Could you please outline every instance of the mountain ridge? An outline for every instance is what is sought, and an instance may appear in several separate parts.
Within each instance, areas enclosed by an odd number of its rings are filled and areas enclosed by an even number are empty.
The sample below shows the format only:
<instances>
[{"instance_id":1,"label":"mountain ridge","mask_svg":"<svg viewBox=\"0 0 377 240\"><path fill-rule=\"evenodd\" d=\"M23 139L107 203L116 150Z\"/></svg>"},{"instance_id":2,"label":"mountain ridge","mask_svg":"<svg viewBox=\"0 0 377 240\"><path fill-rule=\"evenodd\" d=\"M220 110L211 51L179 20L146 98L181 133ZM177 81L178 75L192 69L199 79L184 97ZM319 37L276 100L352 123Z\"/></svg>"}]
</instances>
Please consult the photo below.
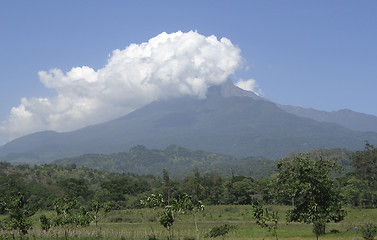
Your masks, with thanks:
<instances>
[{"instance_id":1,"label":"mountain ridge","mask_svg":"<svg viewBox=\"0 0 377 240\"><path fill-rule=\"evenodd\" d=\"M272 159L283 157L292 152L303 151L316 148L347 148L351 150L363 149L365 140L369 140L372 144L377 142L377 133L353 131L334 123L323 123L295 115L281 109L274 103L256 95L238 88L228 82L222 86L209 88L206 99L199 99L187 97L170 100L155 101L124 116L104 123L90 126L72 132L60 133L49 131L35 133L15 140L0 147L0 160L7 159L16 162L25 161L28 156L32 156L28 163L48 163L57 159L76 156L88 153L101 153L105 154L126 151L137 145L143 145L151 149L163 149L170 145L178 145L189 149L231 155L237 157L260 156Z\"/></svg>"},{"instance_id":2,"label":"mountain ridge","mask_svg":"<svg viewBox=\"0 0 377 240\"><path fill-rule=\"evenodd\" d=\"M368 131L377 132L377 116L372 115L353 111L349 109L343 109L335 111L330 112L317 110L312 108L306 108L295 106L287 105L283 105L277 104L278 107L290 113L297 115L297 116L309 118L319 122L330 122L339 124L352 130L361 131Z\"/></svg>"}]
</instances>

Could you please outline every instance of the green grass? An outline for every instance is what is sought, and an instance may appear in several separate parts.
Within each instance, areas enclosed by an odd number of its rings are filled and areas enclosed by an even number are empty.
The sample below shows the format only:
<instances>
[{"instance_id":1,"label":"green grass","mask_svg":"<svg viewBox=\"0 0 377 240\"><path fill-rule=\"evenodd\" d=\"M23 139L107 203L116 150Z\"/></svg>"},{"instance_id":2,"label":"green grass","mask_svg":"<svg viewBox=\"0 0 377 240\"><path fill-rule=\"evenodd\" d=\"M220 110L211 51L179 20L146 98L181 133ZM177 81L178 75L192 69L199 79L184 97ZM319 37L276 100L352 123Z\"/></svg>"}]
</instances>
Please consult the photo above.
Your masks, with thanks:
<instances>
[{"instance_id":1,"label":"green grass","mask_svg":"<svg viewBox=\"0 0 377 240\"><path fill-rule=\"evenodd\" d=\"M149 236L155 236L159 239L167 239L167 231L159 224L158 215L159 210L147 209L132 209L126 210L113 211L99 223L101 237L97 238L97 232L93 223L90 227L73 229L70 233L70 239L132 239L136 240L143 239L148 239ZM226 224L235 225L237 229L228 234L225 239L233 240L256 239L275 239L273 235L257 226L252 216L250 206L207 206L204 212L198 214L197 216L201 239L215 226ZM331 240L342 239L351 240L358 239L362 239L360 231L347 231L368 222L376 223L377 209L369 209L347 208L348 215L341 223L329 223L326 228L327 234L319 237L322 239ZM279 220L278 235L279 239L315 239L311 225L299 223L294 223L286 224L285 219L285 212L290 208L286 206L269 206L272 208L279 211L280 221ZM174 239L194 239L196 235L195 228L192 215L179 215L174 224ZM33 228L28 235L29 239L63 239L64 234L63 230L55 227L50 232L46 233L40 230L39 217L42 213L48 216L54 216L53 212L39 212L32 218L34 223ZM339 233L329 233L333 229L339 231ZM4 216L0 216L0 220L4 218ZM6 233L0 231L0 235Z\"/></svg>"}]
</instances>

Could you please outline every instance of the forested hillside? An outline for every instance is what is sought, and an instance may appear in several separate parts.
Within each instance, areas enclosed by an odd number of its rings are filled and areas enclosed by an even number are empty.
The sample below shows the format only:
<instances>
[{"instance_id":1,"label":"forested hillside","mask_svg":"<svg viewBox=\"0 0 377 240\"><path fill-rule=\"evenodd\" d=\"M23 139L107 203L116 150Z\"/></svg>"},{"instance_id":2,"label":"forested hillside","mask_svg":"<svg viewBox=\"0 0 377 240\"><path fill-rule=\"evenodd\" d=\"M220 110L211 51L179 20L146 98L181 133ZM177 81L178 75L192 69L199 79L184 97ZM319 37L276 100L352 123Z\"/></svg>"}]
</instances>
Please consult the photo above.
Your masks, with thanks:
<instances>
[{"instance_id":1,"label":"forested hillside","mask_svg":"<svg viewBox=\"0 0 377 240\"><path fill-rule=\"evenodd\" d=\"M271 175L275 167L274 161L261 157L256 157L238 158L221 154L210 153L202 151L193 151L177 146L173 145L163 150L150 150L143 146L136 146L128 151L114 154L87 154L76 157L57 160L54 163L61 165L67 165L74 164L80 167L84 167L112 172L126 172L144 175L150 174L155 175L161 173L162 169L166 169L172 177L180 178L190 173L192 169L197 168L203 173L214 171L222 177L228 177L232 175L240 175L257 179L261 177L267 177ZM309 151L312 157L324 156L328 158L337 158L342 166L347 170L349 170L350 163L353 152L345 149L319 149Z\"/></svg>"},{"instance_id":2,"label":"forested hillside","mask_svg":"<svg viewBox=\"0 0 377 240\"><path fill-rule=\"evenodd\" d=\"M89 168L102 170L110 172L126 172L144 175L151 174L155 175L159 173L164 169L168 170L170 175L178 178L188 174L194 168L198 168L203 172L215 171L222 176L231 176L232 172L234 174L258 178L263 176L267 177L271 174L274 168L274 162L266 158L260 157L236 158L228 155L211 153L200 151L192 151L188 149L173 145L168 147L164 150L150 150L143 146L139 145L130 149L128 152L122 152L114 154L87 154L76 157L63 159L55 161L54 163L62 165L76 164L78 166L83 166Z\"/></svg>"}]
</instances>

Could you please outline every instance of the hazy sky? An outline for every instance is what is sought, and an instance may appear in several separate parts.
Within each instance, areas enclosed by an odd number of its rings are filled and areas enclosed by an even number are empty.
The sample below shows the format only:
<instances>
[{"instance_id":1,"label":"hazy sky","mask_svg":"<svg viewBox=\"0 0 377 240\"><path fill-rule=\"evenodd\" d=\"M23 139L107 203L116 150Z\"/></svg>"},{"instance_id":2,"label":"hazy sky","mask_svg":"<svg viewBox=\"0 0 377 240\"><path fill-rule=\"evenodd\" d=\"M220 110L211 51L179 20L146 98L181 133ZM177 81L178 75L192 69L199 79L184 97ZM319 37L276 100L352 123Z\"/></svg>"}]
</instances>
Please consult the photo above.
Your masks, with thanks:
<instances>
[{"instance_id":1,"label":"hazy sky","mask_svg":"<svg viewBox=\"0 0 377 240\"><path fill-rule=\"evenodd\" d=\"M47 129L66 131L118 117L154 100L189 95L204 98L207 86L219 84L229 76L235 82L242 81L240 86L249 87L266 98L278 103L314 108L329 111L347 108L356 111L377 115L377 1L330 1L222 1L218 0L194 1L95 1L5 0L0 3L0 143L7 138Z\"/></svg>"}]
</instances>

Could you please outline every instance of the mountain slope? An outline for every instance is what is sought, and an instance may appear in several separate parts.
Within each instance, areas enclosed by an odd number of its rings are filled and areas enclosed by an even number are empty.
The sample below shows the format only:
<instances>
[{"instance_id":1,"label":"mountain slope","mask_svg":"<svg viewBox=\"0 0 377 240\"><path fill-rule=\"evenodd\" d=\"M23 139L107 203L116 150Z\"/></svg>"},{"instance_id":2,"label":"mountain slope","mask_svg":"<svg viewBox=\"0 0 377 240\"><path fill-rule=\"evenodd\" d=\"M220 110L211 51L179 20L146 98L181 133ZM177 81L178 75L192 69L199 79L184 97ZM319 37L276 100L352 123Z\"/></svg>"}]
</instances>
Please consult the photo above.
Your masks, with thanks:
<instances>
[{"instance_id":1,"label":"mountain slope","mask_svg":"<svg viewBox=\"0 0 377 240\"><path fill-rule=\"evenodd\" d=\"M332 123L322 123L288 113L278 107L273 103L258 97L223 97L223 89L211 88L206 99L184 98L154 102L118 119L67 133L43 132L30 135L20 138L0 147L0 160L5 158L9 159L10 154L23 156L22 161L25 161L25 156L35 156L29 161L40 162L50 162L56 159L90 153L105 153L124 152L137 145L143 145L151 149L162 149L173 144L181 146L189 149L231 155L236 157L261 156L272 159L283 157L288 153L317 148L347 148L351 150L362 149L365 140L369 140L372 144L377 142L377 133L356 132ZM18 158L13 158L10 162L20 162Z\"/></svg>"},{"instance_id":2,"label":"mountain slope","mask_svg":"<svg viewBox=\"0 0 377 240\"><path fill-rule=\"evenodd\" d=\"M309 118L319 122L329 122L338 124L350 129L358 131L370 131L377 132L377 116L370 115L356 112L346 109L331 112L321 111L310 108L305 108L287 105L277 105L282 109L290 113L294 114L298 116Z\"/></svg>"}]
</instances>

